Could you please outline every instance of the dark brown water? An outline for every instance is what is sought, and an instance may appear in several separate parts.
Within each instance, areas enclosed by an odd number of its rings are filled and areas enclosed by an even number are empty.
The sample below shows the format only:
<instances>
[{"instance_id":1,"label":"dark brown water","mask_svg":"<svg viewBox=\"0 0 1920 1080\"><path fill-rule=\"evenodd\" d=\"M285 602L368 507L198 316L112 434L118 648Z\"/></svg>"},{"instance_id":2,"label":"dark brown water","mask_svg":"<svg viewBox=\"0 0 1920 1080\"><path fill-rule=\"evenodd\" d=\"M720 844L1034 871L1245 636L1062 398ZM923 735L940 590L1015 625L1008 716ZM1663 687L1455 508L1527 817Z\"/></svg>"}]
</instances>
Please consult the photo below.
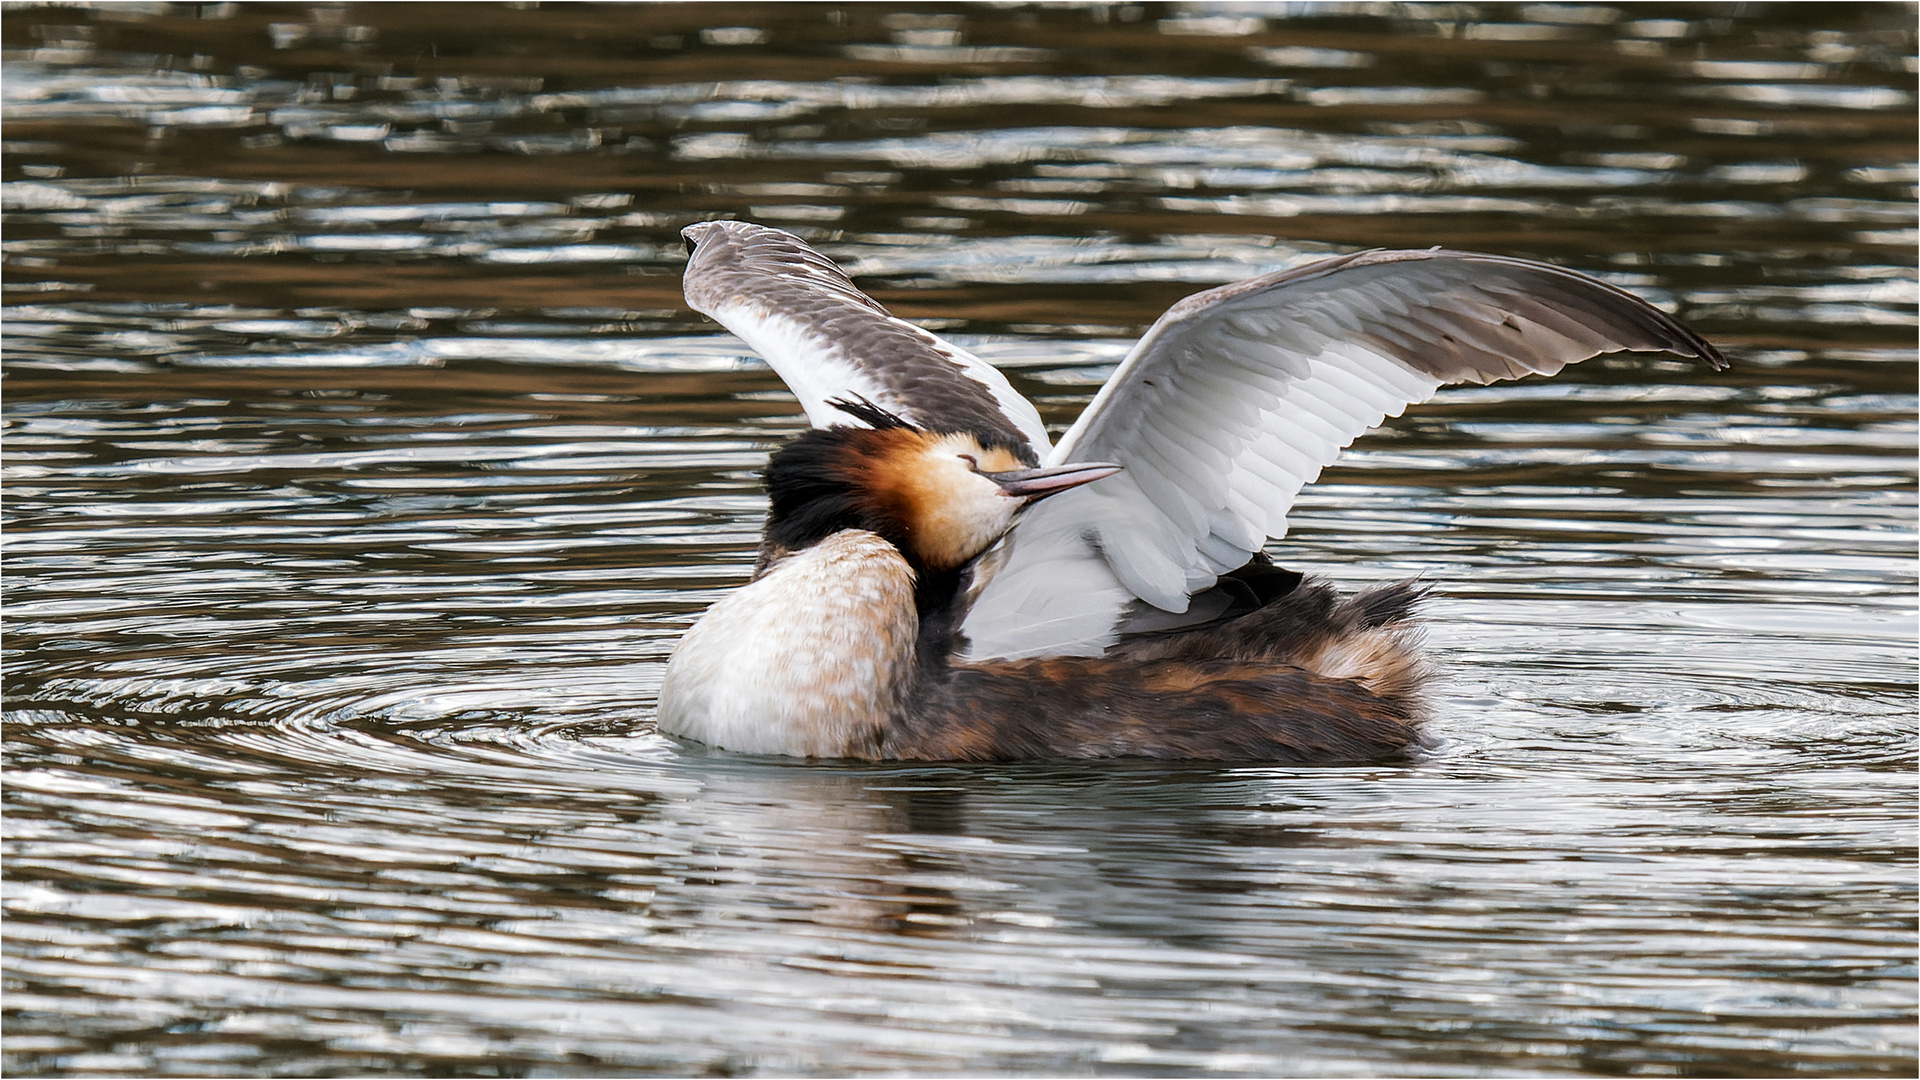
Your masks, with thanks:
<instances>
[{"instance_id":1,"label":"dark brown water","mask_svg":"<svg viewBox=\"0 0 1920 1080\"><path fill-rule=\"evenodd\" d=\"M1103 1075L1914 1075L1915 9L1907 4L1363 4L1020 6L202 4L8 8L5 15L7 778L5 1069L12 1075L1098 1074ZM1414 763L1374 768L816 766L706 752L650 733L662 663L691 616L746 576L762 507L755 470L801 418L773 375L678 301L679 226L717 214L754 218L810 237L884 301L1001 363L1054 423L1070 421L1142 326L1186 292L1357 247L1443 245L1551 259L1604 276L1680 313L1734 358L1724 374L1641 356L1597 360L1552 381L1451 391L1362 442L1305 497L1276 559L1353 584L1419 574L1432 584L1440 746Z\"/></svg>"}]
</instances>

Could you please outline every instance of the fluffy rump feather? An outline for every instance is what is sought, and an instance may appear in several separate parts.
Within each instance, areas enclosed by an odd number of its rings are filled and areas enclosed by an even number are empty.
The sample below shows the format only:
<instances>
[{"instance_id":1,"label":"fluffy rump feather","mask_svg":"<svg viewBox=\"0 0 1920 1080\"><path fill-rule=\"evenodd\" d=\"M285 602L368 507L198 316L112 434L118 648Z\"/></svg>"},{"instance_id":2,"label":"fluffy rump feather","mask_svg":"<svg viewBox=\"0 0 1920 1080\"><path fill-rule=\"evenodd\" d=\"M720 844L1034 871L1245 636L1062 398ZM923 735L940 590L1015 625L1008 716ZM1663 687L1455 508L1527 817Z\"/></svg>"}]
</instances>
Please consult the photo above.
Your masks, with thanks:
<instances>
[{"instance_id":1,"label":"fluffy rump feather","mask_svg":"<svg viewBox=\"0 0 1920 1080\"><path fill-rule=\"evenodd\" d=\"M959 664L916 688L912 705L889 730L881 751L884 757L975 760L1126 757L1317 762L1370 761L1397 756L1419 741L1418 729L1427 714L1419 689L1429 671L1418 650L1420 632L1413 610L1427 590L1415 582L1393 583L1343 598L1329 583L1309 579L1292 584L1289 572L1266 566L1247 588L1270 591L1260 608L1210 625L1131 639L1099 659L1065 657Z\"/></svg>"}]
</instances>

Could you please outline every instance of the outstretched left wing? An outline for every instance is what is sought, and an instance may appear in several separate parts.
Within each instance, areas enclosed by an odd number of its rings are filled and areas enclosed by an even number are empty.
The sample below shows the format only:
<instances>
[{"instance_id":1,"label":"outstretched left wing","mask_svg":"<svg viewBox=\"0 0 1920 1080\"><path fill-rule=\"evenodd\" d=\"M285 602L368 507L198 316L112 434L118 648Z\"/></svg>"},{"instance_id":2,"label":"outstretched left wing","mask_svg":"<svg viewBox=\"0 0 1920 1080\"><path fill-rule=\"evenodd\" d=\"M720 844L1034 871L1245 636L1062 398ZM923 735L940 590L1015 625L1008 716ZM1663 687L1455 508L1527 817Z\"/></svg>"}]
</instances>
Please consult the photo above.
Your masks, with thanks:
<instances>
[{"instance_id":1,"label":"outstretched left wing","mask_svg":"<svg viewBox=\"0 0 1920 1080\"><path fill-rule=\"evenodd\" d=\"M854 416L830 404L834 400L866 400L928 431L973 433L986 443L1006 445L1034 466L1049 454L1051 445L1036 409L990 364L926 330L895 317L859 290L835 264L789 233L742 221L709 221L682 229L690 254L683 287L690 306L720 322L763 357L798 398L813 427L858 424Z\"/></svg>"}]
</instances>

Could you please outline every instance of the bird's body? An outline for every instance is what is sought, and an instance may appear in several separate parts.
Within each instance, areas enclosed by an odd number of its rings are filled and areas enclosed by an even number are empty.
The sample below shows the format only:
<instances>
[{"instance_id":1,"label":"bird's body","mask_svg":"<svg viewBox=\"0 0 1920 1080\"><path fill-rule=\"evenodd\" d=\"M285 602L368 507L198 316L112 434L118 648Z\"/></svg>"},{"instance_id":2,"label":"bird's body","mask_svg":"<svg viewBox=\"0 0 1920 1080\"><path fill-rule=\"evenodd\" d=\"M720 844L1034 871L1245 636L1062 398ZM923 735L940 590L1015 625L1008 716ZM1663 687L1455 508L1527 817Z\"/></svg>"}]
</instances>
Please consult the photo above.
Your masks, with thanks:
<instances>
[{"instance_id":1,"label":"bird's body","mask_svg":"<svg viewBox=\"0 0 1920 1080\"><path fill-rule=\"evenodd\" d=\"M832 758L947 760L1119 757L1311 761L1376 759L1400 751L1416 738L1422 670L1409 617L1418 589L1398 584L1343 600L1326 584L1307 581L1267 606L1209 628L1131 641L1106 656L956 662L943 634L924 634L915 596L920 574L890 541L865 529L845 529L778 561L751 584L716 603L678 646L663 695L664 728L696 740L738 751Z\"/></svg>"},{"instance_id":2,"label":"bird's body","mask_svg":"<svg viewBox=\"0 0 1920 1080\"><path fill-rule=\"evenodd\" d=\"M713 606L677 647L660 694L659 729L735 751L815 757L939 760L1124 757L1294 761L1372 761L1404 752L1424 719L1414 584L1385 585L1350 597L1271 564L1263 553L1297 491L1358 434L1445 383L1516 377L1622 348L1663 350L1723 363L1709 344L1627 292L1546 264L1452 252L1364 252L1202 293L1176 304L1144 338L1056 448L1034 410L990 365L881 309L825 259L788 233L736 221L689 226L688 300L754 345L796 393L815 428L773 454L766 477L771 506L753 581Z\"/></svg>"}]
</instances>

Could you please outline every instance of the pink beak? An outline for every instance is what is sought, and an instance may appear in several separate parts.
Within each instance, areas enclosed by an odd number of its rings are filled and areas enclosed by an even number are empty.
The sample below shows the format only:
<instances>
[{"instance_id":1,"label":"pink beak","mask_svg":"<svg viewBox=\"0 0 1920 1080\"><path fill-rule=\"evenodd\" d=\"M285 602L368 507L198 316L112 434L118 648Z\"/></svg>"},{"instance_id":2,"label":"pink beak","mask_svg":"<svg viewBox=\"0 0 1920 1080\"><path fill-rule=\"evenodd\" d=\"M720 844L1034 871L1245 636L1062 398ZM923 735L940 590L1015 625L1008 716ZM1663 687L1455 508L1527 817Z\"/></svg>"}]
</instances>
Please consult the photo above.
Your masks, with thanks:
<instances>
[{"instance_id":1,"label":"pink beak","mask_svg":"<svg viewBox=\"0 0 1920 1080\"><path fill-rule=\"evenodd\" d=\"M1110 463L1090 462L1076 462L1050 467L981 474L1000 486L1004 494L1033 501L1112 475L1122 470L1122 466Z\"/></svg>"}]
</instances>

